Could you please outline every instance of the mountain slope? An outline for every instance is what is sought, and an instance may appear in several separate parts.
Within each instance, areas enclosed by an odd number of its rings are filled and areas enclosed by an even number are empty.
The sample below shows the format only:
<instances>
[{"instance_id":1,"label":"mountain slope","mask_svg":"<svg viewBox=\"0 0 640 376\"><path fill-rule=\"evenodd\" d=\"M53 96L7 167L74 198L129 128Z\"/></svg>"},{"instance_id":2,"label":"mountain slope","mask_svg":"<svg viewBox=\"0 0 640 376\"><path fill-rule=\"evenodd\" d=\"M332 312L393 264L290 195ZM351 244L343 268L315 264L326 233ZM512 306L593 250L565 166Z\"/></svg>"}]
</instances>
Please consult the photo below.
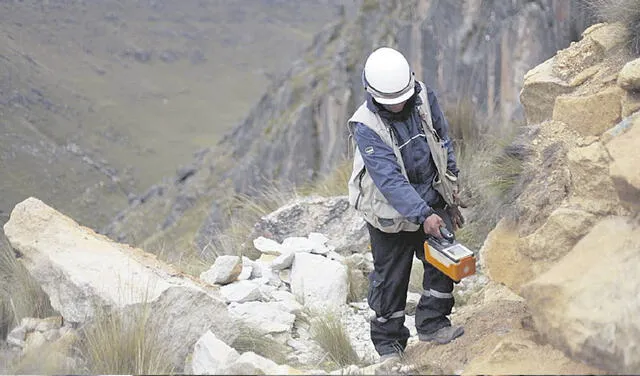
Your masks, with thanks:
<instances>
[{"instance_id":1,"label":"mountain slope","mask_svg":"<svg viewBox=\"0 0 640 376\"><path fill-rule=\"evenodd\" d=\"M273 84L243 122L230 133L212 150L204 152L180 175L157 186L117 218L105 231L110 236L128 242L173 242L177 248L194 247L201 249L210 241L216 227L225 225L234 209L228 206L228 198L237 193L252 194L270 184L310 183L319 176L333 170L347 152L346 119L362 99L360 75L364 59L371 50L380 45L396 46L407 53L418 75L439 92L441 101L450 104L462 99L470 99L479 110L490 116L506 119L519 115L518 97L522 77L527 70L550 56L561 46L566 46L584 26L586 18L574 2L540 1L489 2L471 1L457 3L421 0L408 2L392 1L387 2L365 1L355 20L345 19L319 33L303 59L296 62L284 79Z\"/></svg>"},{"instance_id":2,"label":"mountain slope","mask_svg":"<svg viewBox=\"0 0 640 376\"><path fill-rule=\"evenodd\" d=\"M289 61L307 46L314 33L334 17L341 1L195 1L141 1L28 0L0 2L0 201L0 223L4 222L13 205L31 195L49 202L85 224L97 228L106 225L129 200L191 160L194 152L217 142L224 133L239 122L260 97L271 80L285 72Z\"/></svg>"}]
</instances>

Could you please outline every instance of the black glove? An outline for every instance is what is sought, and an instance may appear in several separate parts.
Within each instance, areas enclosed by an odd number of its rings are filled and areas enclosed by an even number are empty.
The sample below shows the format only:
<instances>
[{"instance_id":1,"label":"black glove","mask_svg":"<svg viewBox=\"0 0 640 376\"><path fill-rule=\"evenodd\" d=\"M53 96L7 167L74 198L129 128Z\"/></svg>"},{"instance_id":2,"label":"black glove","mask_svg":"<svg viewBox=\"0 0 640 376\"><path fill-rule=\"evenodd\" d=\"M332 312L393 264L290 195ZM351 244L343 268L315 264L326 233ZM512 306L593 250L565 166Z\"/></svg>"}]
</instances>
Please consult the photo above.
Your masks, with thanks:
<instances>
[{"instance_id":1,"label":"black glove","mask_svg":"<svg viewBox=\"0 0 640 376\"><path fill-rule=\"evenodd\" d=\"M457 205L453 206L448 207L448 211L452 221L454 231L458 229L463 227L465 220Z\"/></svg>"}]
</instances>

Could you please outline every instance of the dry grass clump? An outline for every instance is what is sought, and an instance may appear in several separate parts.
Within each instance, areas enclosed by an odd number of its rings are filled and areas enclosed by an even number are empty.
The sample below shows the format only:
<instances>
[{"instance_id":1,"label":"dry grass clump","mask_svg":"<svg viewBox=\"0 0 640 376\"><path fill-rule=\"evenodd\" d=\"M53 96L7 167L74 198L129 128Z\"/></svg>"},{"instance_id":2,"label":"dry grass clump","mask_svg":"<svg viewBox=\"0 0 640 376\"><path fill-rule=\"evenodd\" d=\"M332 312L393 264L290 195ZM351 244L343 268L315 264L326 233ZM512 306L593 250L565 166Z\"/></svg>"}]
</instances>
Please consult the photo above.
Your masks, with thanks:
<instances>
[{"instance_id":1,"label":"dry grass clump","mask_svg":"<svg viewBox=\"0 0 640 376\"><path fill-rule=\"evenodd\" d=\"M0 232L0 338L4 339L12 328L19 324L20 320L25 317L35 317L42 318L56 314L51 307L48 297L26 269L19 262L16 258L12 249L1 230Z\"/></svg>"},{"instance_id":2,"label":"dry grass clump","mask_svg":"<svg viewBox=\"0 0 640 376\"><path fill-rule=\"evenodd\" d=\"M242 353L250 351L263 357L271 360L279 364L285 364L287 361L287 356L289 352L289 348L271 337L261 334L254 329L244 324L239 324L238 335L231 346L240 353Z\"/></svg>"},{"instance_id":3,"label":"dry grass clump","mask_svg":"<svg viewBox=\"0 0 640 376\"><path fill-rule=\"evenodd\" d=\"M630 51L637 56L640 55L640 2L636 0L585 0L587 5L600 20L612 23L615 22L621 22L629 31L629 39L628 44Z\"/></svg>"},{"instance_id":4,"label":"dry grass clump","mask_svg":"<svg viewBox=\"0 0 640 376\"><path fill-rule=\"evenodd\" d=\"M458 166L461 170L460 174L461 194L468 207L464 212L468 223L456 232L457 239L472 249L479 249L487 234L494 227L498 220L509 212L511 206L520 193L523 165L528 155L525 146L512 143L521 126L516 121L505 125L497 124L490 119L480 118L472 105L467 101L460 101L456 106L448 107L445 112L450 126L450 136L456 148Z\"/></svg>"},{"instance_id":5,"label":"dry grass clump","mask_svg":"<svg viewBox=\"0 0 640 376\"><path fill-rule=\"evenodd\" d=\"M244 194L236 194L226 204L226 223L220 226L221 230L216 231L207 245L200 251L200 258L212 264L219 255L243 255L255 258L259 257L259 252L255 250L250 242L247 243L247 235L251 233L254 226L261 217L272 212L288 203L297 196L292 190L276 186L267 186L254 195Z\"/></svg>"},{"instance_id":6,"label":"dry grass clump","mask_svg":"<svg viewBox=\"0 0 640 376\"><path fill-rule=\"evenodd\" d=\"M324 312L315 315L311 322L311 332L313 340L324 350L327 358L332 362L341 367L360 363L360 359L354 349L352 344L342 323L337 315L331 312Z\"/></svg>"},{"instance_id":7,"label":"dry grass clump","mask_svg":"<svg viewBox=\"0 0 640 376\"><path fill-rule=\"evenodd\" d=\"M95 374L167 374L175 371L166 344L160 340L161 324L151 320L151 308L148 303L144 302L130 312L117 312L104 309L100 310L91 322L83 329L80 349L82 356L86 362L86 373Z\"/></svg>"}]
</instances>

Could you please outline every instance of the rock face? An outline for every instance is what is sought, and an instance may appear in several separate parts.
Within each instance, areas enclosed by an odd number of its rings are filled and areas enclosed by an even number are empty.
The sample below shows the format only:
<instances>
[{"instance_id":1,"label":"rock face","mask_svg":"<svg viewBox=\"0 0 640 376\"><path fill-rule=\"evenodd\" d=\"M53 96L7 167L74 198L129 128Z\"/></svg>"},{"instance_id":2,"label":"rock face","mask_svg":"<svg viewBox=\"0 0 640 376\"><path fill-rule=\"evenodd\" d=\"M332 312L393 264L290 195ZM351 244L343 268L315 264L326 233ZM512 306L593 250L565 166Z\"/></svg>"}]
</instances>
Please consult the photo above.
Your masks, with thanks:
<instances>
[{"instance_id":1,"label":"rock face","mask_svg":"<svg viewBox=\"0 0 640 376\"><path fill-rule=\"evenodd\" d=\"M182 366L189 347L200 337L205 330L210 329L222 340L230 342L235 338L235 324L228 314L224 303L217 293L207 289L205 285L181 275L152 255L126 245L118 244L78 224L35 198L29 198L15 207L8 222L4 225L4 231L10 243L24 265L48 295L52 305L68 323L84 323L91 319L101 307L125 311L134 309L142 304L149 304L152 321L161 323L161 338L170 347L176 366Z\"/></svg>"},{"instance_id":2,"label":"rock face","mask_svg":"<svg viewBox=\"0 0 640 376\"><path fill-rule=\"evenodd\" d=\"M329 237L325 242L329 250L333 249L342 254L359 253L365 248L368 241L368 233L366 229L366 224L360 215L350 207L346 195L328 198L314 197L300 198L261 218L256 224L249 238L254 238L258 236L265 236L282 243L286 238L306 236L311 239L318 236L313 233L319 233ZM314 253L323 253L315 250Z\"/></svg>"},{"instance_id":3,"label":"rock face","mask_svg":"<svg viewBox=\"0 0 640 376\"><path fill-rule=\"evenodd\" d=\"M472 1L452 2L423 0L401 1L374 1L363 2L355 18L344 17L318 34L302 59L294 63L290 71L268 89L266 94L242 122L217 145L217 149L202 154L189 166L193 172L187 181L161 182L115 219L103 232L115 239L134 242L131 227L137 230L135 242L152 236L159 241L187 245L194 241L203 249L218 228L226 226L224 197L237 193L256 194L255 189L272 183L293 184L307 183L333 171L346 155L349 148L345 122L364 98L360 77L365 58L374 48L385 45L394 46L405 52L417 76L436 90L443 105L458 103L461 98L477 104L477 109L488 116L508 119L521 116L517 94L522 85L521 79L526 71L549 57L559 48L565 47L586 27L587 17L578 1L558 1L554 0L493 2ZM565 88L559 88L557 94L566 92ZM156 236L159 227L163 236Z\"/></svg>"},{"instance_id":4,"label":"rock face","mask_svg":"<svg viewBox=\"0 0 640 376\"><path fill-rule=\"evenodd\" d=\"M602 220L561 260L545 273L523 287L522 292L532 310L537 328L551 343L572 356L613 372L636 374L640 371L640 323L637 319L637 313L640 308L640 279L637 275L637 268L640 261L640 226L622 217L610 217Z\"/></svg>"},{"instance_id":5,"label":"rock face","mask_svg":"<svg viewBox=\"0 0 640 376\"><path fill-rule=\"evenodd\" d=\"M527 73L521 95L527 118L532 152L525 164L523 176L524 188L516 201L516 220L503 219L489 236L481 251L482 265L492 279L504 283L526 298L537 329L549 343L575 359L614 373L637 373L640 369L638 354L640 333L635 313L639 305L640 277L633 271L640 256L638 212L640 208L640 180L637 148L640 143L640 113L634 110L633 73L634 62L627 63L629 56L625 50L626 30L617 24L597 24L584 31L582 39Z\"/></svg>"}]
</instances>

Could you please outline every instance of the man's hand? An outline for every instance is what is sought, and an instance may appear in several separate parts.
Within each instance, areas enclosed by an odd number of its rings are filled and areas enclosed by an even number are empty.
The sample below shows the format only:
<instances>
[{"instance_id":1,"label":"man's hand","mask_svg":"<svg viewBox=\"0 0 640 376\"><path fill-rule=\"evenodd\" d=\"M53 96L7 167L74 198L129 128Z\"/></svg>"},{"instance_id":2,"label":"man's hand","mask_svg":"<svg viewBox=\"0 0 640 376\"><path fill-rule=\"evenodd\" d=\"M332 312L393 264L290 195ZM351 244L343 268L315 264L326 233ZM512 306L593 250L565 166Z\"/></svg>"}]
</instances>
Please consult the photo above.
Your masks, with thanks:
<instances>
[{"instance_id":1,"label":"man's hand","mask_svg":"<svg viewBox=\"0 0 640 376\"><path fill-rule=\"evenodd\" d=\"M431 214L425 221L423 224L423 229L425 233L434 236L438 238L442 238L440 231L440 227L446 227L444 220L440 216L436 214Z\"/></svg>"},{"instance_id":2,"label":"man's hand","mask_svg":"<svg viewBox=\"0 0 640 376\"><path fill-rule=\"evenodd\" d=\"M467 208L467 205L461 199L459 189L457 186L454 188L453 197L454 203L459 206L463 208Z\"/></svg>"},{"instance_id":3,"label":"man's hand","mask_svg":"<svg viewBox=\"0 0 640 376\"><path fill-rule=\"evenodd\" d=\"M448 211L451 217L452 222L454 231L458 229L463 227L465 220L463 216L458 207L459 206L453 206L448 208Z\"/></svg>"}]
</instances>

